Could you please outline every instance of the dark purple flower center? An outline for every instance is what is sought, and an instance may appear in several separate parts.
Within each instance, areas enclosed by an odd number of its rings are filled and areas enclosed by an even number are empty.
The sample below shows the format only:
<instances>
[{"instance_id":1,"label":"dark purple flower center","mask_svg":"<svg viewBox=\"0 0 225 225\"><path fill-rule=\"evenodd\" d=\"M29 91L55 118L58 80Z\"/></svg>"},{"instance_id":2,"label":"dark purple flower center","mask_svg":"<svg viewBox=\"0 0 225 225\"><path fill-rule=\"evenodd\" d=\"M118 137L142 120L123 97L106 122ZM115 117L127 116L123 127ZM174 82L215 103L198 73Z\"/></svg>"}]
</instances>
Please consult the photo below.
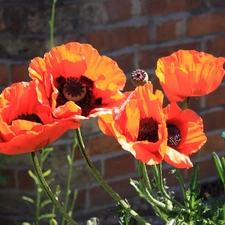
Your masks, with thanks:
<instances>
[{"instance_id":1,"label":"dark purple flower center","mask_svg":"<svg viewBox=\"0 0 225 225\"><path fill-rule=\"evenodd\" d=\"M37 115L33 113L32 114L26 113L22 113L22 114L18 116L14 119L12 120L10 124L11 124L13 120L20 120L18 119L22 120L25 120L38 123L43 124L44 124L38 115Z\"/></svg>"},{"instance_id":2,"label":"dark purple flower center","mask_svg":"<svg viewBox=\"0 0 225 225\"><path fill-rule=\"evenodd\" d=\"M143 118L140 120L139 127L139 131L137 140L139 141L143 141L146 140L154 143L158 141L158 123L152 118Z\"/></svg>"},{"instance_id":3,"label":"dark purple flower center","mask_svg":"<svg viewBox=\"0 0 225 225\"><path fill-rule=\"evenodd\" d=\"M167 145L173 148L174 148L178 147L182 139L182 135L179 128L176 125L172 124L167 124L168 134L168 138Z\"/></svg>"},{"instance_id":4,"label":"dark purple flower center","mask_svg":"<svg viewBox=\"0 0 225 225\"><path fill-rule=\"evenodd\" d=\"M99 107L102 103L102 98L98 98L96 99L93 93L93 90L94 82L88 78L84 76L79 77L73 77L65 78L61 76L56 79L56 80L58 84L58 88L57 86L59 92L58 96L56 100L57 104L57 107L61 105L63 105L68 101L72 101L82 108L82 115L84 116L88 116L91 110L95 108L95 107Z\"/></svg>"}]
</instances>

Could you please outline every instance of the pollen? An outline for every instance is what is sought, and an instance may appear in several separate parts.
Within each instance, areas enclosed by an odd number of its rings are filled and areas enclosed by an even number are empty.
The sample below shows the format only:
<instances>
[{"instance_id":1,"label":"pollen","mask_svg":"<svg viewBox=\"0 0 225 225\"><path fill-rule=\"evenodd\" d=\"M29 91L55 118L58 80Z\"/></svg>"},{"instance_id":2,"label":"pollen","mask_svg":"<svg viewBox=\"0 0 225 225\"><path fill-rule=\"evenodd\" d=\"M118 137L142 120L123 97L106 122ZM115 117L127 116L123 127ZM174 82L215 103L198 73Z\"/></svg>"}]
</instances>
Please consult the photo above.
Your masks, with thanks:
<instances>
[{"instance_id":1,"label":"pollen","mask_svg":"<svg viewBox=\"0 0 225 225\"><path fill-rule=\"evenodd\" d=\"M147 140L147 141L155 143L156 142L159 140L158 137L158 123L152 118L143 118L140 120L139 127L139 131L137 140L140 141L142 141Z\"/></svg>"},{"instance_id":2,"label":"pollen","mask_svg":"<svg viewBox=\"0 0 225 225\"><path fill-rule=\"evenodd\" d=\"M170 147L174 148L178 147L182 139L182 135L179 128L175 125L173 124L167 124L168 134L168 138L167 145Z\"/></svg>"}]
</instances>

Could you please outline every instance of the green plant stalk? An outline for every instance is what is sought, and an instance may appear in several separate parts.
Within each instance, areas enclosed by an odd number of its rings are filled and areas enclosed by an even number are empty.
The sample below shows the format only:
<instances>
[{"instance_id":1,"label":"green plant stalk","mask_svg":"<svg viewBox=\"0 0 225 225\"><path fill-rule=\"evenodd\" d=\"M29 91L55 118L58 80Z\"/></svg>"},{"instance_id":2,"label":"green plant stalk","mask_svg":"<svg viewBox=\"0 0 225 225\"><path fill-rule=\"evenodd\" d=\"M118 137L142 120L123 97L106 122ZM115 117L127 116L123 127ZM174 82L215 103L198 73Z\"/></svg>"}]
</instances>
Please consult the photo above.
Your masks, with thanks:
<instances>
[{"instance_id":1,"label":"green plant stalk","mask_svg":"<svg viewBox=\"0 0 225 225\"><path fill-rule=\"evenodd\" d=\"M76 134L74 137L73 146L71 152L71 156L68 160L69 165L68 176L67 183L66 194L66 198L64 206L65 211L67 211L68 204L70 193L71 195L70 185L71 187L72 168L73 170L73 162L75 154L75 150L77 143L76 138ZM62 221L62 225L66 224L65 223L65 218L63 217Z\"/></svg>"},{"instance_id":2,"label":"green plant stalk","mask_svg":"<svg viewBox=\"0 0 225 225\"><path fill-rule=\"evenodd\" d=\"M181 208L184 208L184 206L180 203L174 199L167 193L163 184L162 169L162 163L160 163L157 167L157 165L155 166L158 171L157 173L159 177L158 176L159 182L159 184L158 182L160 191L162 193L163 197L164 197L170 201L177 206Z\"/></svg>"},{"instance_id":3,"label":"green plant stalk","mask_svg":"<svg viewBox=\"0 0 225 225\"><path fill-rule=\"evenodd\" d=\"M37 190L36 205L36 223L34 224L39 225L39 219L40 211L41 195L42 195L41 190L42 187L40 182L37 182ZM40 163L40 168L42 171L43 167L43 160L41 160Z\"/></svg>"},{"instance_id":4,"label":"green plant stalk","mask_svg":"<svg viewBox=\"0 0 225 225\"><path fill-rule=\"evenodd\" d=\"M55 11L55 7L57 0L53 0L51 14L51 20L49 21L50 33L50 48L53 48L54 46L54 27Z\"/></svg>"},{"instance_id":5,"label":"green plant stalk","mask_svg":"<svg viewBox=\"0 0 225 225\"><path fill-rule=\"evenodd\" d=\"M188 203L187 197L187 193L186 195L187 191L185 187L184 182L179 169L176 168L175 170L176 176L180 184L184 198L184 203L186 207L187 205L187 201Z\"/></svg>"},{"instance_id":6,"label":"green plant stalk","mask_svg":"<svg viewBox=\"0 0 225 225\"><path fill-rule=\"evenodd\" d=\"M139 182L141 186L141 188L144 193L144 195L147 201L152 205L155 210L159 213L160 217L166 221L167 221L167 215L166 210L167 212L166 205L164 203L160 202L156 199L154 198L152 190L151 189L151 194L148 190L148 188L146 188L145 179L146 173L144 176L145 170L143 168L146 166L140 161L139 160L138 167L138 173L140 181ZM147 174L147 169L146 172ZM150 182L149 183L150 185Z\"/></svg>"},{"instance_id":7,"label":"green plant stalk","mask_svg":"<svg viewBox=\"0 0 225 225\"><path fill-rule=\"evenodd\" d=\"M36 152L31 152L31 156L34 168L36 172L38 178L42 185L43 189L52 202L55 206L60 212L69 224L74 225L78 225L65 211L63 206L59 203L52 192L45 179L42 173L42 171L39 164L38 159L35 153Z\"/></svg>"},{"instance_id":8,"label":"green plant stalk","mask_svg":"<svg viewBox=\"0 0 225 225\"><path fill-rule=\"evenodd\" d=\"M75 204L77 198L78 192L79 191L75 190L74 191L73 197L70 209L68 213L72 218L73 211L75 206Z\"/></svg>"},{"instance_id":9,"label":"green plant stalk","mask_svg":"<svg viewBox=\"0 0 225 225\"><path fill-rule=\"evenodd\" d=\"M81 153L87 164L92 173L98 181L101 186L119 203L120 203L124 210L140 223L144 225L152 225L149 223L141 217L140 216L138 213L131 209L129 205L110 187L103 178L97 170L94 165L90 159L90 158L86 152L86 150L83 141L80 129L78 128L76 131L78 143Z\"/></svg>"}]
</instances>

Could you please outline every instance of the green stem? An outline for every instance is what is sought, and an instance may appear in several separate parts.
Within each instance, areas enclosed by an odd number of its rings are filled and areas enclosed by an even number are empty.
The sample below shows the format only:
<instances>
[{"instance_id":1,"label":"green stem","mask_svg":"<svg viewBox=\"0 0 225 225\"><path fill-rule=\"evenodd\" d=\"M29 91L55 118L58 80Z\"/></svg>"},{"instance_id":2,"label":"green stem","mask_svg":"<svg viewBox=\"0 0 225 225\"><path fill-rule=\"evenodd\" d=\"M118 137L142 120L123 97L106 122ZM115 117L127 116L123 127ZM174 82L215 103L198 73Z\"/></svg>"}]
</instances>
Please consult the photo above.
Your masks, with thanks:
<instances>
[{"instance_id":1,"label":"green stem","mask_svg":"<svg viewBox=\"0 0 225 225\"><path fill-rule=\"evenodd\" d=\"M55 7L57 0L53 0L51 14L51 20L49 21L50 33L50 48L53 48L54 46L54 25L55 11Z\"/></svg>"},{"instance_id":2,"label":"green stem","mask_svg":"<svg viewBox=\"0 0 225 225\"><path fill-rule=\"evenodd\" d=\"M139 183L141 187L141 191L142 191L146 200L152 205L155 210L159 213L160 217L166 221L167 221L167 212L166 205L164 203L160 202L156 199L155 199L153 195L152 188L149 193L148 188L146 188L145 180L146 174L144 173L148 171L146 170L144 170L145 165L140 161L139 160L138 166L138 170L139 180L140 178ZM149 183L150 185L150 182Z\"/></svg>"},{"instance_id":3,"label":"green stem","mask_svg":"<svg viewBox=\"0 0 225 225\"><path fill-rule=\"evenodd\" d=\"M36 223L34 224L39 225L39 219L38 219L40 214L40 210L41 196L42 195L41 190L41 183L39 182L37 182L37 190L36 205ZM40 164L40 168L42 171L43 167L43 160L41 160ZM41 156L42 158L42 155Z\"/></svg>"},{"instance_id":4,"label":"green stem","mask_svg":"<svg viewBox=\"0 0 225 225\"><path fill-rule=\"evenodd\" d=\"M81 133L79 128L76 130L78 142L79 147L82 155L85 160L91 171L102 187L123 207L125 211L129 214L135 219L139 222L144 225L152 225L149 223L141 217L133 210L130 207L113 189L109 186L97 170L94 165L90 159L90 158L86 152Z\"/></svg>"},{"instance_id":5,"label":"green stem","mask_svg":"<svg viewBox=\"0 0 225 225\"><path fill-rule=\"evenodd\" d=\"M38 159L35 153L36 152L31 152L31 156L34 168L36 172L38 178L41 183L43 188L47 195L50 199L52 202L60 212L69 224L74 225L78 225L65 211L63 207L56 199L50 188L47 183L42 173L42 171L39 164Z\"/></svg>"},{"instance_id":6,"label":"green stem","mask_svg":"<svg viewBox=\"0 0 225 225\"><path fill-rule=\"evenodd\" d=\"M188 108L188 105L190 97L188 97L183 101L183 105L182 109L184 110Z\"/></svg>"},{"instance_id":7,"label":"green stem","mask_svg":"<svg viewBox=\"0 0 225 225\"><path fill-rule=\"evenodd\" d=\"M71 184L71 180L72 174L73 164L75 153L75 149L77 145L76 136L74 136L74 139L72 148L71 153L71 158L69 155L68 158L69 167L68 174L67 183L66 194L66 198L64 207L65 211L67 211L68 203L70 194L71 194L70 186ZM66 224L65 223L65 218L63 218L62 223L62 225Z\"/></svg>"}]
</instances>

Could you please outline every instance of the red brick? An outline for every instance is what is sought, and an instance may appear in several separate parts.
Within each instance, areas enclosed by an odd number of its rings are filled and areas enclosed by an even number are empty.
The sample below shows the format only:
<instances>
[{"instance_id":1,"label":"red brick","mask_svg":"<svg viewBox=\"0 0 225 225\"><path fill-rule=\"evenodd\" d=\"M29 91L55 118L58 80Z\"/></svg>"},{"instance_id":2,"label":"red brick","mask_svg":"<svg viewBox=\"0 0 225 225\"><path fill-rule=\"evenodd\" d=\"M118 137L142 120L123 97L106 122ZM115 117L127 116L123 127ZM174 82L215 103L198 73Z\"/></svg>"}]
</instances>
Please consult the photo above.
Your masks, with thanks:
<instances>
[{"instance_id":1,"label":"red brick","mask_svg":"<svg viewBox=\"0 0 225 225\"><path fill-rule=\"evenodd\" d=\"M5 25L3 19L3 8L0 8L0 31L3 31L5 29Z\"/></svg>"},{"instance_id":2,"label":"red brick","mask_svg":"<svg viewBox=\"0 0 225 225\"><path fill-rule=\"evenodd\" d=\"M13 83L16 82L26 81L28 76L28 66L26 65L12 65L11 67L12 81Z\"/></svg>"},{"instance_id":3,"label":"red brick","mask_svg":"<svg viewBox=\"0 0 225 225\"><path fill-rule=\"evenodd\" d=\"M163 57L167 56L180 49L195 50L200 50L200 43L196 42L192 42L194 43L185 43L177 45L171 46L163 47L147 50L140 51L139 56L139 67L142 69L148 69L155 68L156 66L157 60L161 57Z\"/></svg>"},{"instance_id":4,"label":"red brick","mask_svg":"<svg viewBox=\"0 0 225 225\"><path fill-rule=\"evenodd\" d=\"M177 19L179 20L171 20L161 23L158 24L157 27L156 41L162 41L175 40L180 38L184 35L183 33L183 29L184 25L183 20Z\"/></svg>"},{"instance_id":5,"label":"red brick","mask_svg":"<svg viewBox=\"0 0 225 225\"><path fill-rule=\"evenodd\" d=\"M35 185L33 178L30 177L28 173L28 170L22 170L18 171L18 175L17 173L19 184L19 189L24 190L34 190L36 186Z\"/></svg>"},{"instance_id":6,"label":"red brick","mask_svg":"<svg viewBox=\"0 0 225 225\"><path fill-rule=\"evenodd\" d=\"M210 131L220 129L224 129L225 127L225 122L224 117L225 113L225 109L222 109L220 110L206 113L202 115L201 116L203 120L204 128L205 131Z\"/></svg>"},{"instance_id":7,"label":"red brick","mask_svg":"<svg viewBox=\"0 0 225 225\"><path fill-rule=\"evenodd\" d=\"M110 23L114 23L130 19L132 16L132 1L128 0L122 0L124 1L118 0L110 0L112 1L107 1L103 3L108 17L108 22Z\"/></svg>"},{"instance_id":8,"label":"red brick","mask_svg":"<svg viewBox=\"0 0 225 225\"><path fill-rule=\"evenodd\" d=\"M121 147L114 137L110 136L103 135L92 139L90 139L86 141L85 142L86 149L90 156L100 154L104 154L121 151L122 148Z\"/></svg>"},{"instance_id":9,"label":"red brick","mask_svg":"<svg viewBox=\"0 0 225 225\"><path fill-rule=\"evenodd\" d=\"M187 35L190 36L197 36L209 34L224 32L225 30L225 22L224 24L225 16L225 11L221 11L223 12L218 12L210 14L203 14L198 16L194 16L189 19L187 25Z\"/></svg>"},{"instance_id":10,"label":"red brick","mask_svg":"<svg viewBox=\"0 0 225 225\"><path fill-rule=\"evenodd\" d=\"M79 190L78 193L77 198L75 203L75 207L76 211L78 209L83 209L85 208L85 204L86 200L85 201L86 197L86 191L84 190ZM70 198L72 199L72 194Z\"/></svg>"},{"instance_id":11,"label":"red brick","mask_svg":"<svg viewBox=\"0 0 225 225\"><path fill-rule=\"evenodd\" d=\"M135 88L133 84L132 85L131 80L132 79L128 78L125 85L124 90L125 91L133 91Z\"/></svg>"},{"instance_id":12,"label":"red brick","mask_svg":"<svg viewBox=\"0 0 225 225\"><path fill-rule=\"evenodd\" d=\"M135 159L132 154L128 154L120 156L119 156L105 160L105 177L108 178L118 176L124 174L126 174L131 173L135 171Z\"/></svg>"},{"instance_id":13,"label":"red brick","mask_svg":"<svg viewBox=\"0 0 225 225\"><path fill-rule=\"evenodd\" d=\"M2 85L7 86L9 82L8 75L7 65L3 64L0 64L0 85Z\"/></svg>"},{"instance_id":14,"label":"red brick","mask_svg":"<svg viewBox=\"0 0 225 225\"><path fill-rule=\"evenodd\" d=\"M212 7L225 6L225 1L223 0L207 0L207 5L208 7Z\"/></svg>"},{"instance_id":15,"label":"red brick","mask_svg":"<svg viewBox=\"0 0 225 225\"><path fill-rule=\"evenodd\" d=\"M15 174L14 170L2 170L1 172L1 176L6 179L6 184L0 184L0 189L11 189L16 188Z\"/></svg>"},{"instance_id":16,"label":"red brick","mask_svg":"<svg viewBox=\"0 0 225 225\"><path fill-rule=\"evenodd\" d=\"M128 54L125 54L117 56L111 57L112 59L116 61L118 65L124 72L124 73L131 72L134 70L135 70L134 61L134 54L132 53Z\"/></svg>"},{"instance_id":17,"label":"red brick","mask_svg":"<svg viewBox=\"0 0 225 225\"><path fill-rule=\"evenodd\" d=\"M218 106L224 104L225 104L225 98L222 96L225 96L225 84L224 84L220 86L216 89L216 90L209 94L205 96L206 107L211 107Z\"/></svg>"},{"instance_id":18,"label":"red brick","mask_svg":"<svg viewBox=\"0 0 225 225\"><path fill-rule=\"evenodd\" d=\"M90 206L101 206L105 204L110 204L116 201L101 187L95 187L90 190ZM123 180L115 182L109 183L109 186L114 190L124 199L124 198L133 197L138 195L134 188L133 187L129 182L129 179L125 180Z\"/></svg>"},{"instance_id":19,"label":"red brick","mask_svg":"<svg viewBox=\"0 0 225 225\"><path fill-rule=\"evenodd\" d=\"M103 30L87 33L85 34L87 42L93 45L93 47L99 50L99 51L114 50L127 47L130 46L137 45L141 45L149 43L150 40L149 35L149 29L150 29L148 25L142 25L144 26L127 27L114 29L112 30Z\"/></svg>"},{"instance_id":20,"label":"red brick","mask_svg":"<svg viewBox=\"0 0 225 225\"><path fill-rule=\"evenodd\" d=\"M140 0L140 8L141 6L140 13L142 15L146 15L165 14L174 13L184 11L195 9L201 6L201 0L192 1L188 0L144 0Z\"/></svg>"},{"instance_id":21,"label":"red brick","mask_svg":"<svg viewBox=\"0 0 225 225\"><path fill-rule=\"evenodd\" d=\"M225 149L225 142L223 138L221 137L221 133L217 134L215 134L208 136L207 137L207 141L203 147L198 151L198 155L202 156L211 155L213 151L214 152L224 151Z\"/></svg>"},{"instance_id":22,"label":"red brick","mask_svg":"<svg viewBox=\"0 0 225 225\"><path fill-rule=\"evenodd\" d=\"M212 54L215 56L219 57L221 56L225 56L225 36L221 36L219 37L207 40L206 43L205 52Z\"/></svg>"},{"instance_id":23,"label":"red brick","mask_svg":"<svg viewBox=\"0 0 225 225\"><path fill-rule=\"evenodd\" d=\"M211 158L205 161L199 162L199 180L202 179L213 177L218 177L218 173L214 162L213 158Z\"/></svg>"}]
</instances>

